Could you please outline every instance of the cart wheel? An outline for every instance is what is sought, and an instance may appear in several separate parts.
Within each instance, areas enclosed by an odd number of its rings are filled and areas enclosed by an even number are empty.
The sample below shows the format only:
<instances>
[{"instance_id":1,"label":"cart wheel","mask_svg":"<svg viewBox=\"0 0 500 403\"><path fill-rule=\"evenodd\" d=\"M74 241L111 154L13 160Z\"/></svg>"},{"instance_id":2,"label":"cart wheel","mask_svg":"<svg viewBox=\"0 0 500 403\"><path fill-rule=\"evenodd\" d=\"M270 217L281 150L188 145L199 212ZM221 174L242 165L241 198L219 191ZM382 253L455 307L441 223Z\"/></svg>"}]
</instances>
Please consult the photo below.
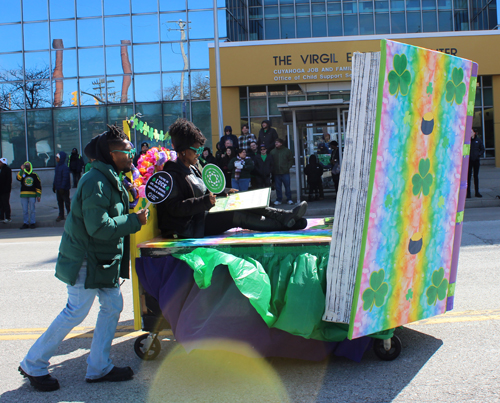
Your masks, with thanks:
<instances>
[{"instance_id":1,"label":"cart wheel","mask_svg":"<svg viewBox=\"0 0 500 403\"><path fill-rule=\"evenodd\" d=\"M134 346L134 350L138 357L143 360L154 360L159 354L161 350L161 345L159 341L155 335L145 334L138 337L135 341ZM148 337L153 337L149 348L146 347L148 342Z\"/></svg>"},{"instance_id":2,"label":"cart wheel","mask_svg":"<svg viewBox=\"0 0 500 403\"><path fill-rule=\"evenodd\" d=\"M373 348L376 355L382 360L387 361L391 361L395 359L400 355L402 346L401 341L398 336L393 336L390 340L391 343L389 351L384 346L384 340L379 339L375 339Z\"/></svg>"}]
</instances>

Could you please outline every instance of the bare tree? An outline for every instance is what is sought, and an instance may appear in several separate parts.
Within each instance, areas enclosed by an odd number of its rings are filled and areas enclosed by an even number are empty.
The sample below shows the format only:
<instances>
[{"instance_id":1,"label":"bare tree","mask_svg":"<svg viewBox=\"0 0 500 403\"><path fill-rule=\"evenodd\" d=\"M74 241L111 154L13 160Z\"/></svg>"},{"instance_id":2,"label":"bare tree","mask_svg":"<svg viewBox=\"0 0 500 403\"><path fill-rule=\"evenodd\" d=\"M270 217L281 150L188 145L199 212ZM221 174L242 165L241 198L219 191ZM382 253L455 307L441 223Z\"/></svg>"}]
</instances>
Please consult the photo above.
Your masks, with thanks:
<instances>
[{"instance_id":1,"label":"bare tree","mask_svg":"<svg viewBox=\"0 0 500 403\"><path fill-rule=\"evenodd\" d=\"M197 74L192 77L191 94L191 98L200 100L205 99L210 99L210 84L209 77L202 74Z\"/></svg>"},{"instance_id":2,"label":"bare tree","mask_svg":"<svg viewBox=\"0 0 500 403\"><path fill-rule=\"evenodd\" d=\"M0 73L0 78L5 81L11 81L3 84L0 93L0 107L5 110L16 109L22 109L26 106L27 109L33 109L50 105L51 99L50 70L48 66L41 68L37 67L26 69L24 75L21 66L17 69L8 70ZM25 77L25 82L22 81Z\"/></svg>"}]
</instances>

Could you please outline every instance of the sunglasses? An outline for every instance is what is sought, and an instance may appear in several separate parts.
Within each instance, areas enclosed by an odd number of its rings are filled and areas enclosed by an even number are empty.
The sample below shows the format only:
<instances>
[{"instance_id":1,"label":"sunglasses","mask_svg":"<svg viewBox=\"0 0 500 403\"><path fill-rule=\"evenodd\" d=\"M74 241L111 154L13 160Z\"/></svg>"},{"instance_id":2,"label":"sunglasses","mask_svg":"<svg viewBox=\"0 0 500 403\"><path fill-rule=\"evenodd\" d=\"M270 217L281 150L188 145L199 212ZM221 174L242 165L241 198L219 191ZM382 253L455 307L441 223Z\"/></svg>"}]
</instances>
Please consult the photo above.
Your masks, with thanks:
<instances>
[{"instance_id":1,"label":"sunglasses","mask_svg":"<svg viewBox=\"0 0 500 403\"><path fill-rule=\"evenodd\" d=\"M130 159L133 159L134 155L135 157L136 152L135 148L129 151L121 150L114 150L110 152L117 152L127 154Z\"/></svg>"},{"instance_id":2,"label":"sunglasses","mask_svg":"<svg viewBox=\"0 0 500 403\"><path fill-rule=\"evenodd\" d=\"M191 150L195 151L196 154L201 155L203 153L204 149L203 145L202 147L197 148L191 147L188 148L193 149Z\"/></svg>"}]
</instances>

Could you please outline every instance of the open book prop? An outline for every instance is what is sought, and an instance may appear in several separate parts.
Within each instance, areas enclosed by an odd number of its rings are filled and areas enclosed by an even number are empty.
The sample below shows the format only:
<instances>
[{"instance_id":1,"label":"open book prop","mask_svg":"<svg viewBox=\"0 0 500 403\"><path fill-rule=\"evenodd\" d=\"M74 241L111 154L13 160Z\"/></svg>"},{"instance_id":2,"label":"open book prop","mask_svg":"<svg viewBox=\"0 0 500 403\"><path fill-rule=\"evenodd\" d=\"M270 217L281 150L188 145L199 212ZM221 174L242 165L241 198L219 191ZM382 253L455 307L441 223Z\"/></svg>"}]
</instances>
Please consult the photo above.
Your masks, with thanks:
<instances>
[{"instance_id":1,"label":"open book prop","mask_svg":"<svg viewBox=\"0 0 500 403\"><path fill-rule=\"evenodd\" d=\"M214 213L228 211L251 209L266 207L268 207L271 193L271 188L264 188L248 191L231 193L226 197L219 197L216 199L216 203L209 211L209 213Z\"/></svg>"},{"instance_id":2,"label":"open book prop","mask_svg":"<svg viewBox=\"0 0 500 403\"><path fill-rule=\"evenodd\" d=\"M353 59L353 73L346 141L327 272L327 290L324 320L349 324L349 338L356 338L443 313L452 309L462 227L472 123L478 66L474 62L442 53L400 43L382 40L380 53L355 53Z\"/></svg>"}]
</instances>

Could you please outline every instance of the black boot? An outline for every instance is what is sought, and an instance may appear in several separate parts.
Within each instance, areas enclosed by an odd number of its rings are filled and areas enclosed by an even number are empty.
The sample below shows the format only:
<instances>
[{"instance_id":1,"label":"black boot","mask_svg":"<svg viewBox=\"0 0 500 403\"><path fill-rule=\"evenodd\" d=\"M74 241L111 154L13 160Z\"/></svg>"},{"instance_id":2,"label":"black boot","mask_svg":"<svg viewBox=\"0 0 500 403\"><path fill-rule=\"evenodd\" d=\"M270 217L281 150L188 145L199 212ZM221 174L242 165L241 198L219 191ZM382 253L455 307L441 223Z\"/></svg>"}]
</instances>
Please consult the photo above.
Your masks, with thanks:
<instances>
[{"instance_id":1,"label":"black boot","mask_svg":"<svg viewBox=\"0 0 500 403\"><path fill-rule=\"evenodd\" d=\"M303 218L301 218L297 220L295 224L291 229L292 230L301 230L306 228L307 226L307 219Z\"/></svg>"},{"instance_id":2,"label":"black boot","mask_svg":"<svg viewBox=\"0 0 500 403\"><path fill-rule=\"evenodd\" d=\"M269 207L262 209L255 210L255 212L264 216L268 218L272 218L276 220L286 227L291 229L295 224L298 219L302 218L307 210L307 202L303 201L297 206L291 210L286 210Z\"/></svg>"},{"instance_id":3,"label":"black boot","mask_svg":"<svg viewBox=\"0 0 500 403\"><path fill-rule=\"evenodd\" d=\"M289 230L290 229L277 220L272 218L267 218L261 219L259 215L250 213L246 213L235 211L234 214L233 223L235 227L239 227L250 230L268 232Z\"/></svg>"}]
</instances>

